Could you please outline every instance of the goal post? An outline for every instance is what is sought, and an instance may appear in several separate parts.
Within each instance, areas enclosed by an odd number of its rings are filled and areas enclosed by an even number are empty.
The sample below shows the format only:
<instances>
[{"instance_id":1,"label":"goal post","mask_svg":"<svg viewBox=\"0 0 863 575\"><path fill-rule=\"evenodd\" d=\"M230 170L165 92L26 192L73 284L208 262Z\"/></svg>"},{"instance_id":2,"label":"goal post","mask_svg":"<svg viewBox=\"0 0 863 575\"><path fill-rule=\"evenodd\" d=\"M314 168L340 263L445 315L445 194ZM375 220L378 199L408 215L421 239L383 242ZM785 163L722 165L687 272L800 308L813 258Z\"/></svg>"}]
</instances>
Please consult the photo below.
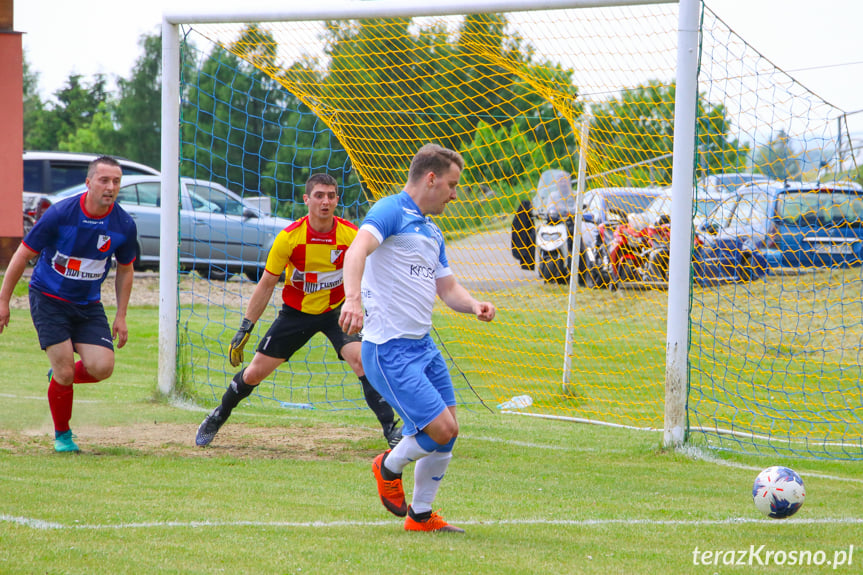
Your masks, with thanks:
<instances>
[{"instance_id":1,"label":"goal post","mask_svg":"<svg viewBox=\"0 0 863 575\"><path fill-rule=\"evenodd\" d=\"M681 446L686 439L686 397L688 386L689 321L690 281L690 261L692 240L693 186L698 53L699 37L700 3L696 1L681 1L680 6L678 34L677 66L673 148L671 220L666 346L665 390L663 443L667 446Z\"/></svg>"}]
</instances>

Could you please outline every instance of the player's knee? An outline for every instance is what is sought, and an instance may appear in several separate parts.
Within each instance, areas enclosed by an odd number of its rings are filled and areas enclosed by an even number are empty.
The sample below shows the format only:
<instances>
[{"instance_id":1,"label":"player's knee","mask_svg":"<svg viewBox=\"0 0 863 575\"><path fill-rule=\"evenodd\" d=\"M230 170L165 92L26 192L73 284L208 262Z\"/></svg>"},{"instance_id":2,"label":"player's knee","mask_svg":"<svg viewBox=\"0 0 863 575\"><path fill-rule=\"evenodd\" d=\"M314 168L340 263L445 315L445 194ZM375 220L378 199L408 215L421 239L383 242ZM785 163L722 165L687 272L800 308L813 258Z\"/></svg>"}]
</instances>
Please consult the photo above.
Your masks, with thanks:
<instances>
[{"instance_id":1,"label":"player's knee","mask_svg":"<svg viewBox=\"0 0 863 575\"><path fill-rule=\"evenodd\" d=\"M458 423L454 420L437 422L437 425L427 427L425 430L428 435L436 444L441 445L449 444L450 442L454 442L458 435Z\"/></svg>"},{"instance_id":2,"label":"player's knee","mask_svg":"<svg viewBox=\"0 0 863 575\"><path fill-rule=\"evenodd\" d=\"M445 443L450 443L455 441L458 436L459 430L458 422L454 421L452 425L448 430L449 437Z\"/></svg>"},{"instance_id":3,"label":"player's knee","mask_svg":"<svg viewBox=\"0 0 863 575\"><path fill-rule=\"evenodd\" d=\"M342 358L357 375L359 376L364 373L361 354L361 344L358 342L351 342L342 347L342 348L339 352Z\"/></svg>"},{"instance_id":4,"label":"player's knee","mask_svg":"<svg viewBox=\"0 0 863 575\"><path fill-rule=\"evenodd\" d=\"M73 385L75 371L73 366L52 367L52 379L61 385Z\"/></svg>"},{"instance_id":5,"label":"player's knee","mask_svg":"<svg viewBox=\"0 0 863 575\"><path fill-rule=\"evenodd\" d=\"M253 387L259 385L263 379L270 374L258 369L254 365L250 365L234 376L234 380L235 382L244 384Z\"/></svg>"},{"instance_id":6,"label":"player's knee","mask_svg":"<svg viewBox=\"0 0 863 575\"><path fill-rule=\"evenodd\" d=\"M114 361L108 362L101 362L94 365L85 365L86 369L92 378L101 381L108 378L113 374L114 366Z\"/></svg>"}]
</instances>

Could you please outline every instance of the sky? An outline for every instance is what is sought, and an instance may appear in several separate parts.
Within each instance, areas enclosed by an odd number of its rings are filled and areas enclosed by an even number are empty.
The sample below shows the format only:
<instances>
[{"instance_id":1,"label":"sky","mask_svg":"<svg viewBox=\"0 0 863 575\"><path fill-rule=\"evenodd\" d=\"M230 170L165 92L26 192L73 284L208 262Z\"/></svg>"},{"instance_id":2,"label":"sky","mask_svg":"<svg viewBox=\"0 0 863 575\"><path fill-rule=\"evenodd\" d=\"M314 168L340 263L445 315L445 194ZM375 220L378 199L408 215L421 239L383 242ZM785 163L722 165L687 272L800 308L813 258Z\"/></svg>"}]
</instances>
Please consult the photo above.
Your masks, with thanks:
<instances>
[{"instance_id":1,"label":"sky","mask_svg":"<svg viewBox=\"0 0 863 575\"><path fill-rule=\"evenodd\" d=\"M847 112L861 111L848 117L853 131L863 133L863 45L859 38L859 27L863 19L863 3L859 0L708 0L707 5L737 33L775 64L825 100ZM142 51L138 43L141 34L159 31L163 10L207 6L209 0L14 0L14 28L23 34L23 45L30 65L39 75L40 92L47 98L62 87L70 74L77 73L87 77L101 72L110 77L128 77Z\"/></svg>"}]
</instances>

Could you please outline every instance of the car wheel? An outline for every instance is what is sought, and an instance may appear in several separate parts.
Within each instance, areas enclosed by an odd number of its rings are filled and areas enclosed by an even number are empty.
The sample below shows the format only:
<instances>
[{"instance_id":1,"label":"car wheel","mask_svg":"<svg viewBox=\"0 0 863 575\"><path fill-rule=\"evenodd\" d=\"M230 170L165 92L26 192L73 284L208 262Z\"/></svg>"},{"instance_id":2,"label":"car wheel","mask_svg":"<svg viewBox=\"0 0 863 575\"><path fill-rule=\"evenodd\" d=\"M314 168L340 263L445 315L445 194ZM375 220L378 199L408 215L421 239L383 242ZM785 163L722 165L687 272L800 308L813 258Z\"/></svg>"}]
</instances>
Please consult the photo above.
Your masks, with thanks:
<instances>
[{"instance_id":1,"label":"car wheel","mask_svg":"<svg viewBox=\"0 0 863 575\"><path fill-rule=\"evenodd\" d=\"M649 256L647 272L648 278L649 281L668 282L669 253L662 249L657 249L650 252Z\"/></svg>"},{"instance_id":2,"label":"car wheel","mask_svg":"<svg viewBox=\"0 0 863 575\"><path fill-rule=\"evenodd\" d=\"M263 275L265 270L263 267L249 266L244 267L244 273L246 277L250 280L254 282L259 282Z\"/></svg>"},{"instance_id":3,"label":"car wheel","mask_svg":"<svg viewBox=\"0 0 863 575\"><path fill-rule=\"evenodd\" d=\"M136 247L135 259L133 265L133 269L136 271L144 271L148 269L146 265L141 261L141 255L140 246Z\"/></svg>"},{"instance_id":4,"label":"car wheel","mask_svg":"<svg viewBox=\"0 0 863 575\"><path fill-rule=\"evenodd\" d=\"M236 274L230 272L223 268L218 266L211 266L206 269L205 276L209 279L215 281L226 281L232 278Z\"/></svg>"},{"instance_id":5,"label":"car wheel","mask_svg":"<svg viewBox=\"0 0 863 575\"><path fill-rule=\"evenodd\" d=\"M632 264L632 260L625 258L620 261L618 265L618 276L622 282L636 282L641 280L640 275L636 266Z\"/></svg>"},{"instance_id":6,"label":"car wheel","mask_svg":"<svg viewBox=\"0 0 863 575\"><path fill-rule=\"evenodd\" d=\"M748 255L743 255L741 259L741 263L738 272L738 280L741 282L751 282L754 274L752 268L752 258Z\"/></svg>"},{"instance_id":7,"label":"car wheel","mask_svg":"<svg viewBox=\"0 0 863 575\"><path fill-rule=\"evenodd\" d=\"M23 237L26 237L32 228L35 222L34 218L24 213L23 218Z\"/></svg>"}]
</instances>

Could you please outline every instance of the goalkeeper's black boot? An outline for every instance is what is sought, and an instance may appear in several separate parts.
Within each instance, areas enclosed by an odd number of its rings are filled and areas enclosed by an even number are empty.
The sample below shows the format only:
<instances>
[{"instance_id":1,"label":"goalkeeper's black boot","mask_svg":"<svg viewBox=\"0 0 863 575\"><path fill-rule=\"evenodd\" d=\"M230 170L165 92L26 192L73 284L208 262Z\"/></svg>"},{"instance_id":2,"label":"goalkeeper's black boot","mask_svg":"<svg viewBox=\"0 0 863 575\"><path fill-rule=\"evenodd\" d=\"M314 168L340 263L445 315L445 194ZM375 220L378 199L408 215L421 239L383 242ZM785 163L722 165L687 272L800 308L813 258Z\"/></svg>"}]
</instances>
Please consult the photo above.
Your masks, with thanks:
<instances>
[{"instance_id":1,"label":"goalkeeper's black boot","mask_svg":"<svg viewBox=\"0 0 863 575\"><path fill-rule=\"evenodd\" d=\"M206 417L197 430L196 441L196 446L205 446L209 445L221 427L227 419L227 417L222 417L220 411L221 406L216 408Z\"/></svg>"},{"instance_id":2,"label":"goalkeeper's black boot","mask_svg":"<svg viewBox=\"0 0 863 575\"><path fill-rule=\"evenodd\" d=\"M390 449L395 448L402 438L402 426L398 424L401 422L395 420L390 422L382 424L383 430L383 434L387 442Z\"/></svg>"}]
</instances>

